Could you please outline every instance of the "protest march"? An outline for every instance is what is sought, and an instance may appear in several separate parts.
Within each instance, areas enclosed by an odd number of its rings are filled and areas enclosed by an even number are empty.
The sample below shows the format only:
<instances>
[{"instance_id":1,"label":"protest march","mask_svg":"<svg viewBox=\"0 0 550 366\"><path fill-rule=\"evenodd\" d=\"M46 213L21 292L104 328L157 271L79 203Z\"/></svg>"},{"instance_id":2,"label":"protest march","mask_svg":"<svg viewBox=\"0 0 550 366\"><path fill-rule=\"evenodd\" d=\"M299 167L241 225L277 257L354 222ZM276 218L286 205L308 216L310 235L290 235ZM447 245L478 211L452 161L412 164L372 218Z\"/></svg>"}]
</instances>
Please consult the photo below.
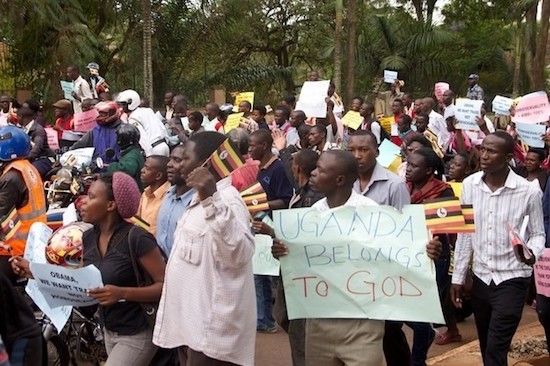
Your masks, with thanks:
<instances>
[{"instance_id":1,"label":"protest march","mask_svg":"<svg viewBox=\"0 0 550 366\"><path fill-rule=\"evenodd\" d=\"M533 317L543 349L539 362L550 362L550 183L550 97L547 58L529 48L541 31L548 31L549 0L539 0L518 11L517 33L525 20L526 35L518 33L514 42L526 44L524 52L512 47L505 59L511 71L509 85L490 79L486 64L470 62L468 55L423 74L422 61L398 50L383 57L365 57L363 49L387 47L376 37L356 36L354 11L359 13L359 27L383 27L386 20L370 18L352 1L336 1L333 29L344 29L345 41L335 32L334 62L322 63L325 51L306 33L301 35L318 55L319 61L305 48L277 71L255 71L252 64L239 63L233 54L247 55L257 24L239 35L248 46L221 48L237 77L231 80L210 69L220 55L212 55L201 68L201 80L190 84L185 69L203 55L190 44L186 60L164 60L153 51L166 40L156 38L170 22L177 33L170 2L144 3L135 20L124 20L129 35L137 26L143 34L143 45L134 46L144 69L133 67L133 79L119 71L126 62L126 43L116 46L118 32L102 50L60 48L57 63L32 68L46 86L22 73L13 77L13 86L25 79L27 89L6 87L0 74L0 365L215 366L346 366L505 365L528 360L515 352L515 338L526 315ZM402 15L391 22L419 22L429 31L444 30L451 18L469 10L453 0L443 4L404 1L386 6ZM228 9L219 4L184 4L196 10L197 24L215 19L210 32L193 33L195 43L208 42L218 26L237 27L234 19L217 17ZM0 41L0 65L24 66L16 29ZM301 28L316 4L293 4L290 26ZM442 362L431 355L475 345L475 362L456 354ZM85 39L94 22L75 16L74 23L88 29L77 36ZM97 12L108 23L128 10L122 1L118 13ZM157 84L153 83L153 65L168 68ZM493 12L509 12L503 5L484 4ZM360 68L378 62L367 77ZM343 69L340 42L348 47ZM367 1L368 9L381 12L383 7ZM463 32L464 23L456 22L450 29ZM408 51L414 41L398 46ZM266 10L269 21L279 18ZM306 42L298 36L289 44ZM434 13L444 19L440 27ZM181 69L176 79L172 67Z\"/></svg>"}]
</instances>

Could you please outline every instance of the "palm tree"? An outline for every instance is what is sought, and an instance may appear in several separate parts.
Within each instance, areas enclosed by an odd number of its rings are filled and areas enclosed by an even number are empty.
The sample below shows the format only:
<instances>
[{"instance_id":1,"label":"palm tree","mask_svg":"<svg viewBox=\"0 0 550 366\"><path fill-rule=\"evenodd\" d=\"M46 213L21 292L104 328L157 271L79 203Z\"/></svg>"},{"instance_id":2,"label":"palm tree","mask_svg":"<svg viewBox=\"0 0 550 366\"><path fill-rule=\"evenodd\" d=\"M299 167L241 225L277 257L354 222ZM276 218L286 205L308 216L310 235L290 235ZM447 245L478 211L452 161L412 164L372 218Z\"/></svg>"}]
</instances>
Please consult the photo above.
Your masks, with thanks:
<instances>
[{"instance_id":1,"label":"palm tree","mask_svg":"<svg viewBox=\"0 0 550 366\"><path fill-rule=\"evenodd\" d=\"M347 34L347 55L346 59L347 63L346 68L346 78L345 82L346 88L345 99L350 104L353 97L355 82L355 61L356 39L357 8L357 0L348 0L347 13L347 26L348 31Z\"/></svg>"},{"instance_id":2,"label":"palm tree","mask_svg":"<svg viewBox=\"0 0 550 366\"><path fill-rule=\"evenodd\" d=\"M143 76L144 88L143 95L148 98L151 103L153 103L153 88L152 55L152 50L151 39L152 31L151 8L151 0L142 0L143 12Z\"/></svg>"},{"instance_id":3,"label":"palm tree","mask_svg":"<svg viewBox=\"0 0 550 366\"><path fill-rule=\"evenodd\" d=\"M343 4L343 0L336 0L335 32L334 37L334 72L333 81L336 87L336 90L341 91L341 76L342 54L342 47L341 43L342 33Z\"/></svg>"}]
</instances>

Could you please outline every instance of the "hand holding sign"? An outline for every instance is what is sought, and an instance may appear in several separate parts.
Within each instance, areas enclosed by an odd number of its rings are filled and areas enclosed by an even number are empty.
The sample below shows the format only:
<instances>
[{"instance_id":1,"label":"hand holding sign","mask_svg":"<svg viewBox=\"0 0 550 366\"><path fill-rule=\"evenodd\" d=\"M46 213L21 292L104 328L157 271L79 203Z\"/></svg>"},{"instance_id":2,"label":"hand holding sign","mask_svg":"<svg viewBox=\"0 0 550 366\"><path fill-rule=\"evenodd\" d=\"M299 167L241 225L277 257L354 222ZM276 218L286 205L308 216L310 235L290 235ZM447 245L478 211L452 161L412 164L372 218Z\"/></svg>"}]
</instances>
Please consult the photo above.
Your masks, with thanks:
<instances>
[{"instance_id":1,"label":"hand holding sign","mask_svg":"<svg viewBox=\"0 0 550 366\"><path fill-rule=\"evenodd\" d=\"M483 102L482 100L471 100L462 98L456 100L456 112L455 116L458 121L455 127L458 129L473 130L479 130L479 126L476 121L476 117L481 117L481 109Z\"/></svg>"},{"instance_id":2,"label":"hand holding sign","mask_svg":"<svg viewBox=\"0 0 550 366\"><path fill-rule=\"evenodd\" d=\"M122 290L120 287L112 285L107 285L100 288L92 289L87 291L88 296L90 296L98 300L99 304L105 306L111 306L124 299Z\"/></svg>"}]
</instances>

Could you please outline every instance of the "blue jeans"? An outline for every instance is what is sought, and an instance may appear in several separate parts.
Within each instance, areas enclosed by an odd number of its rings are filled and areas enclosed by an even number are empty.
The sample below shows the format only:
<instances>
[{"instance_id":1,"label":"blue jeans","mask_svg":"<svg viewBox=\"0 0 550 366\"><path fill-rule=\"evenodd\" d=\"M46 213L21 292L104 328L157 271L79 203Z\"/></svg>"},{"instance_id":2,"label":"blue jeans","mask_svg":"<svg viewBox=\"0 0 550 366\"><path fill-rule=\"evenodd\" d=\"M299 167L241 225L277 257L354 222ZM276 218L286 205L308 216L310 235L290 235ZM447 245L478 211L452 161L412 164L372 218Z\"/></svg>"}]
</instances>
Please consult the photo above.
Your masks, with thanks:
<instances>
[{"instance_id":1,"label":"blue jeans","mask_svg":"<svg viewBox=\"0 0 550 366\"><path fill-rule=\"evenodd\" d=\"M275 320L273 316L272 287L272 280L271 276L263 275L254 275L256 293L257 313L257 330L266 330L275 327Z\"/></svg>"}]
</instances>

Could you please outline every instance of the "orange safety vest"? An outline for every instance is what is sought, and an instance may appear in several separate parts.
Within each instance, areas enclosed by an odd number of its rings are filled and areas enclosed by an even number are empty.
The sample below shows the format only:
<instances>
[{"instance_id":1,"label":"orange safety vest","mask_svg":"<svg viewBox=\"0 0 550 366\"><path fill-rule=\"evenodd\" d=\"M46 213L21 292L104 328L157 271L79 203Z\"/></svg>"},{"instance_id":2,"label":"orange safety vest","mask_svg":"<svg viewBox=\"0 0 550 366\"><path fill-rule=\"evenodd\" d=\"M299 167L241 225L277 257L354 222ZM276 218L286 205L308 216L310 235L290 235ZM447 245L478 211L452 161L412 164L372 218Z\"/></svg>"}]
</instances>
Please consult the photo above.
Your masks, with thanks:
<instances>
[{"instance_id":1,"label":"orange safety vest","mask_svg":"<svg viewBox=\"0 0 550 366\"><path fill-rule=\"evenodd\" d=\"M18 171L22 176L28 191L28 200L25 205L17 209L17 213L21 224L16 233L8 240L4 242L12 248L11 253L3 249L0 249L0 256L13 255L23 255L24 253L27 238L31 225L36 222L46 223L46 201L42 179L36 168L27 160L24 159L20 160L16 160L7 165L2 175L13 169Z\"/></svg>"}]
</instances>

